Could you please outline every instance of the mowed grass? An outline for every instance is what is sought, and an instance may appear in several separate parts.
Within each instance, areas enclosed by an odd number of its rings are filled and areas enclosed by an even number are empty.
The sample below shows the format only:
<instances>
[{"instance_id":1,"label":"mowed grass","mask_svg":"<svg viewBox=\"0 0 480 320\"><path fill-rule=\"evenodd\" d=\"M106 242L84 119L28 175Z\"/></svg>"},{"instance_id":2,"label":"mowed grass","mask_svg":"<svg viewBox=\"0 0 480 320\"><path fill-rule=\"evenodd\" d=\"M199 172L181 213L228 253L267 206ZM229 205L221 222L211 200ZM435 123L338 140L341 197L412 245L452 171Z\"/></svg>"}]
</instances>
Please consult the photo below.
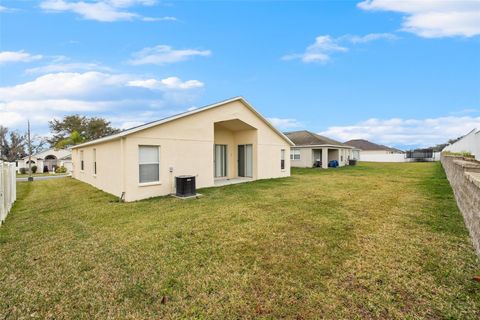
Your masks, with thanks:
<instances>
[{"instance_id":1,"label":"mowed grass","mask_svg":"<svg viewBox=\"0 0 480 320\"><path fill-rule=\"evenodd\" d=\"M202 190L203 198L184 202L167 196L133 203L118 203L114 197L70 178L18 184L18 201L0 231L0 318L103 319L243 318L416 319L480 319L480 283L471 280L480 273L480 263L475 254L443 169L438 163L386 164L364 163L356 167L326 170L310 169L293 170L292 177Z\"/></svg>"}]
</instances>

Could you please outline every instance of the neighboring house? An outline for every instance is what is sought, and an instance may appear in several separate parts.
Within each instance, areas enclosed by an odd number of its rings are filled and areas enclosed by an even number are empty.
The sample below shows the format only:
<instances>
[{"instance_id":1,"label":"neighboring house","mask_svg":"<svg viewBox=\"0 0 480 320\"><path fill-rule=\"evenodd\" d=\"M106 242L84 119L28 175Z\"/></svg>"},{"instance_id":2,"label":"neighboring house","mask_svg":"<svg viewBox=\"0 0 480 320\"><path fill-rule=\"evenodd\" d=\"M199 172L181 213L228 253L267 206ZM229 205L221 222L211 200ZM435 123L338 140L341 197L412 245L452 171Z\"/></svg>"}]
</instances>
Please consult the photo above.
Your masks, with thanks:
<instances>
[{"instance_id":1,"label":"neighboring house","mask_svg":"<svg viewBox=\"0 0 480 320\"><path fill-rule=\"evenodd\" d=\"M192 175L196 177L196 184L199 188L258 179L265 179L290 176L290 162L288 155L293 144L288 138L276 129L241 96L126 130L119 133L72 147L73 165L73 177L114 195L123 196L126 202L175 193L175 176Z\"/></svg>"},{"instance_id":2,"label":"neighboring house","mask_svg":"<svg viewBox=\"0 0 480 320\"><path fill-rule=\"evenodd\" d=\"M475 160L480 160L480 130L474 129L455 142L445 147L442 152L446 151L458 153L466 152L470 153L475 156Z\"/></svg>"},{"instance_id":3,"label":"neighboring house","mask_svg":"<svg viewBox=\"0 0 480 320\"><path fill-rule=\"evenodd\" d=\"M71 151L68 149L49 149L38 153L31 156L32 166L34 165L37 166L37 173L50 172L55 172L55 168L63 166L67 169L67 172L71 172L72 168ZM18 173L21 168L29 169L29 156L26 156L21 159L16 160L16 169Z\"/></svg>"},{"instance_id":4,"label":"neighboring house","mask_svg":"<svg viewBox=\"0 0 480 320\"><path fill-rule=\"evenodd\" d=\"M348 164L349 159L355 159L354 154L354 148L329 138L304 130L303 131L299 131L284 133L295 145L290 152L290 162L292 167L297 167L310 168L315 166L319 166L323 168L327 168L330 161L337 160L340 167Z\"/></svg>"},{"instance_id":5,"label":"neighboring house","mask_svg":"<svg viewBox=\"0 0 480 320\"><path fill-rule=\"evenodd\" d=\"M345 144L356 148L360 150L360 161L385 162L405 162L406 160L404 151L394 148L378 144L362 139L348 140Z\"/></svg>"}]
</instances>

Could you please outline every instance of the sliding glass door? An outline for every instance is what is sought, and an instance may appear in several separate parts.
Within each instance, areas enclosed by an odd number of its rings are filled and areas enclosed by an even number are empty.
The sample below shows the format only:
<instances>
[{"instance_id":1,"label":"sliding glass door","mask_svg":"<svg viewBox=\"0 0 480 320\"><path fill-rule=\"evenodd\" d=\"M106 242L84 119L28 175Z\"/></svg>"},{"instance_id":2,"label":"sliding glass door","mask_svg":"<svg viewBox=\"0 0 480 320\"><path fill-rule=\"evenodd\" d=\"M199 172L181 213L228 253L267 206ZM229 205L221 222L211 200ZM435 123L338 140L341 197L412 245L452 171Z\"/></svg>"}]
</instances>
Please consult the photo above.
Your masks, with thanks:
<instances>
[{"instance_id":1,"label":"sliding glass door","mask_svg":"<svg viewBox=\"0 0 480 320\"><path fill-rule=\"evenodd\" d=\"M246 145L238 145L238 176L243 177L253 177L253 145L249 144L244 144Z\"/></svg>"},{"instance_id":2,"label":"sliding glass door","mask_svg":"<svg viewBox=\"0 0 480 320\"><path fill-rule=\"evenodd\" d=\"M215 178L226 177L227 175L227 145L224 145L216 144L214 148L214 176Z\"/></svg>"}]
</instances>

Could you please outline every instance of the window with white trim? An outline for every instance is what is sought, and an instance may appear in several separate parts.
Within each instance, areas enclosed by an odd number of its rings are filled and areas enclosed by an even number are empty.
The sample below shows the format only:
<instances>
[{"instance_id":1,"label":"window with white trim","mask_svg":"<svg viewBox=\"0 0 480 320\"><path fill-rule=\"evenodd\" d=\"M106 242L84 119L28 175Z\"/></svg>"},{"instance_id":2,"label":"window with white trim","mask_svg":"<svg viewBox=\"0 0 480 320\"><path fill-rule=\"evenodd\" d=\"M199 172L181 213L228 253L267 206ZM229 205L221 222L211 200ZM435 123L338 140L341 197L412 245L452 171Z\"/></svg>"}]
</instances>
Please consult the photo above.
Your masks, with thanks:
<instances>
[{"instance_id":1,"label":"window with white trim","mask_svg":"<svg viewBox=\"0 0 480 320\"><path fill-rule=\"evenodd\" d=\"M290 154L290 159L293 160L300 160L300 149L298 149L292 148Z\"/></svg>"},{"instance_id":2,"label":"window with white trim","mask_svg":"<svg viewBox=\"0 0 480 320\"><path fill-rule=\"evenodd\" d=\"M80 151L80 170L83 171L84 171L84 151L82 151L84 150Z\"/></svg>"},{"instance_id":3,"label":"window with white trim","mask_svg":"<svg viewBox=\"0 0 480 320\"><path fill-rule=\"evenodd\" d=\"M139 183L146 183L159 182L159 146L150 146L141 145L139 148Z\"/></svg>"},{"instance_id":4,"label":"window with white trim","mask_svg":"<svg viewBox=\"0 0 480 320\"><path fill-rule=\"evenodd\" d=\"M281 160L280 162L281 170L284 170L285 168L285 149L281 149Z\"/></svg>"},{"instance_id":5,"label":"window with white trim","mask_svg":"<svg viewBox=\"0 0 480 320\"><path fill-rule=\"evenodd\" d=\"M93 174L96 175L97 173L96 155L96 150L94 147L93 152Z\"/></svg>"}]
</instances>

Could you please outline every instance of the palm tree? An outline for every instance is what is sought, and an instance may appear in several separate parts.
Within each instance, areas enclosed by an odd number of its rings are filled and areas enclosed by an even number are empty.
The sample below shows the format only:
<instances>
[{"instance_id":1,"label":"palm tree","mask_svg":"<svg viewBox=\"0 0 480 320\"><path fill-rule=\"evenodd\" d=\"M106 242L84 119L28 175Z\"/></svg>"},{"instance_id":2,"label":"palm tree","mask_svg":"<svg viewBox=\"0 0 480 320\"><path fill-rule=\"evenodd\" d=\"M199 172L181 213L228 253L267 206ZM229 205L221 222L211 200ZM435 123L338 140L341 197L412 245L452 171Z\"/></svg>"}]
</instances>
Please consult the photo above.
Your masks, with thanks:
<instances>
[{"instance_id":1,"label":"palm tree","mask_svg":"<svg viewBox=\"0 0 480 320\"><path fill-rule=\"evenodd\" d=\"M55 146L55 148L60 149L62 149L66 147L79 144L85 141L85 138L77 131L73 131L70 135L69 137L59 141Z\"/></svg>"}]
</instances>

